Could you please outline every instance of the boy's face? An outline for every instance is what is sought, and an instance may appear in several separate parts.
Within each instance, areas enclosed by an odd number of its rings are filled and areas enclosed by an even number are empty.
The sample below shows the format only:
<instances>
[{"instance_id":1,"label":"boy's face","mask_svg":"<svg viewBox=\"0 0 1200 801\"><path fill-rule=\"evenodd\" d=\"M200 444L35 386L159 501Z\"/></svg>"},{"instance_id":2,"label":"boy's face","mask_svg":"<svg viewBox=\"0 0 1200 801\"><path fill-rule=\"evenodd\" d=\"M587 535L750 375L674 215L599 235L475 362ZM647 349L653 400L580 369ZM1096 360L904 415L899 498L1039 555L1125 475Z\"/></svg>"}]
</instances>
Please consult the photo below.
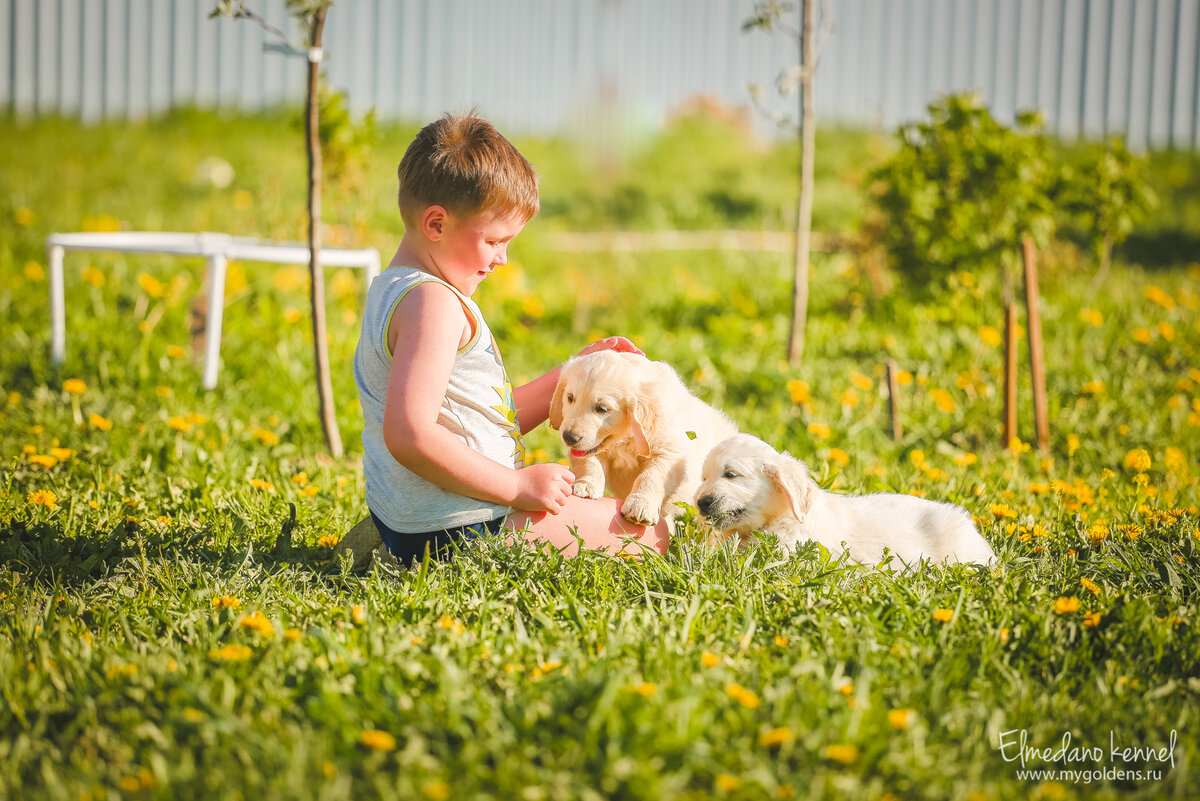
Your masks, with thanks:
<instances>
[{"instance_id":1,"label":"boy's face","mask_svg":"<svg viewBox=\"0 0 1200 801\"><path fill-rule=\"evenodd\" d=\"M446 212L440 222L440 238L434 242L430 250L434 263L441 277L466 296L471 296L486 277L497 267L507 263L507 246L524 228L526 221L519 215L499 215L487 212L465 217Z\"/></svg>"}]
</instances>

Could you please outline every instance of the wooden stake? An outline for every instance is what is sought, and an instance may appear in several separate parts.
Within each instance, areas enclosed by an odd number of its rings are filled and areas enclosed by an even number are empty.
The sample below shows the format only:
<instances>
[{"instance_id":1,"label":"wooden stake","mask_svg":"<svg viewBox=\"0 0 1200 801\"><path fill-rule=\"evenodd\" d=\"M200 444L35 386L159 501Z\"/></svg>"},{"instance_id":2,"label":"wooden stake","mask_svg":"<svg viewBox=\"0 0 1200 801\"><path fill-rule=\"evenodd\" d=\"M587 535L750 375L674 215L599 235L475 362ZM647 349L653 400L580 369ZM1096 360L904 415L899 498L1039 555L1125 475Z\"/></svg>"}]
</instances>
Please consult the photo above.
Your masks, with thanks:
<instances>
[{"instance_id":1,"label":"wooden stake","mask_svg":"<svg viewBox=\"0 0 1200 801\"><path fill-rule=\"evenodd\" d=\"M1040 313L1040 299L1035 247L1031 237L1024 237L1023 249L1029 353L1032 379L1034 414L1038 447L1041 452L1048 453L1050 448L1047 398L1043 352L1043 343Z\"/></svg>"},{"instance_id":2,"label":"wooden stake","mask_svg":"<svg viewBox=\"0 0 1200 801\"><path fill-rule=\"evenodd\" d=\"M1009 448L1012 442L1017 436L1017 305L1009 301L1005 307L1006 318L1005 325L1005 363L1004 386L1004 405L1002 435L1004 448Z\"/></svg>"},{"instance_id":3,"label":"wooden stake","mask_svg":"<svg viewBox=\"0 0 1200 801\"><path fill-rule=\"evenodd\" d=\"M902 439L902 428L898 408L899 397L898 378L898 368L894 360L889 360L886 367L887 371L888 400L892 437L895 442Z\"/></svg>"}]
</instances>

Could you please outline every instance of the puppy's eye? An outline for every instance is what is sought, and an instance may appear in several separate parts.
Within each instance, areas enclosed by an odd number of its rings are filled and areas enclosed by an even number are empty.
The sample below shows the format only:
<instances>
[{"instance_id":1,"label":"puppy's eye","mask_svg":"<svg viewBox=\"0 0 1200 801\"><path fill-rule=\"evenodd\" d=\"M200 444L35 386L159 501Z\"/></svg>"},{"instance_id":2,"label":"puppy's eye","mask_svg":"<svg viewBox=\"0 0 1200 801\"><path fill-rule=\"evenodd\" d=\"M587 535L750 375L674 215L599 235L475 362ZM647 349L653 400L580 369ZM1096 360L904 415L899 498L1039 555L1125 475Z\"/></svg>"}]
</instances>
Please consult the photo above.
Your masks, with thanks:
<instances>
[{"instance_id":1,"label":"puppy's eye","mask_svg":"<svg viewBox=\"0 0 1200 801\"><path fill-rule=\"evenodd\" d=\"M601 404L596 404L593 408L595 413L602 414L606 414L609 410L605 405Z\"/></svg>"},{"instance_id":2,"label":"puppy's eye","mask_svg":"<svg viewBox=\"0 0 1200 801\"><path fill-rule=\"evenodd\" d=\"M571 394L567 394L566 397L566 402L569 404L573 404L575 401L575 397Z\"/></svg>"},{"instance_id":3,"label":"puppy's eye","mask_svg":"<svg viewBox=\"0 0 1200 801\"><path fill-rule=\"evenodd\" d=\"M739 477L737 473L732 470L726 470L723 474L722 478L729 480L735 479Z\"/></svg>"}]
</instances>

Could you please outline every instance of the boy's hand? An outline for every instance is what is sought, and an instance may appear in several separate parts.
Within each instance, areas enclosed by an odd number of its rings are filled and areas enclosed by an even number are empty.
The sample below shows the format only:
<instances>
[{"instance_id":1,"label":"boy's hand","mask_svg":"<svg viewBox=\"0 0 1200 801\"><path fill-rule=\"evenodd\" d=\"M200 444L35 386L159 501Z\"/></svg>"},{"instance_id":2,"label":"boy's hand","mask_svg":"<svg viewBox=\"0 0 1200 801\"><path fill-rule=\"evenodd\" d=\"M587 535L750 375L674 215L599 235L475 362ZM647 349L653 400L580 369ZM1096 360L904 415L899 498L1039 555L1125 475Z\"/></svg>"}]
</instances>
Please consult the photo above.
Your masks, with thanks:
<instances>
[{"instance_id":1,"label":"boy's hand","mask_svg":"<svg viewBox=\"0 0 1200 801\"><path fill-rule=\"evenodd\" d=\"M578 355L581 356L604 350L611 350L622 352L635 353L643 356L647 355L627 338L619 336L612 336L595 342L584 348Z\"/></svg>"},{"instance_id":2,"label":"boy's hand","mask_svg":"<svg viewBox=\"0 0 1200 801\"><path fill-rule=\"evenodd\" d=\"M546 511L556 515L572 494L572 486L575 478L573 473L565 466L558 464L540 464L527 467L517 471L517 495L512 504L515 509L525 511Z\"/></svg>"}]
</instances>

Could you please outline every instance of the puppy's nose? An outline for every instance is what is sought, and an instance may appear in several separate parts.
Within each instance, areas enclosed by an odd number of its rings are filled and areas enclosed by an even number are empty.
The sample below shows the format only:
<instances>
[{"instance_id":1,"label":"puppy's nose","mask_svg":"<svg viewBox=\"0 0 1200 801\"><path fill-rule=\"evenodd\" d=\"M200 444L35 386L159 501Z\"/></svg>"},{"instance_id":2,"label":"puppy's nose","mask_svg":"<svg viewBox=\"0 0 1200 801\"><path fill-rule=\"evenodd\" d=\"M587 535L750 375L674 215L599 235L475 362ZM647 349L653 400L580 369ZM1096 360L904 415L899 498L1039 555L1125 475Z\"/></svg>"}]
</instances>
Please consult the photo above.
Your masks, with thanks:
<instances>
[{"instance_id":1,"label":"puppy's nose","mask_svg":"<svg viewBox=\"0 0 1200 801\"><path fill-rule=\"evenodd\" d=\"M700 497L697 501L697 506L701 514L706 517L710 515L716 499L711 495L707 495Z\"/></svg>"},{"instance_id":2,"label":"puppy's nose","mask_svg":"<svg viewBox=\"0 0 1200 801\"><path fill-rule=\"evenodd\" d=\"M572 446L576 445L581 441L581 436L573 431L565 431L561 434L563 440L567 445Z\"/></svg>"}]
</instances>

